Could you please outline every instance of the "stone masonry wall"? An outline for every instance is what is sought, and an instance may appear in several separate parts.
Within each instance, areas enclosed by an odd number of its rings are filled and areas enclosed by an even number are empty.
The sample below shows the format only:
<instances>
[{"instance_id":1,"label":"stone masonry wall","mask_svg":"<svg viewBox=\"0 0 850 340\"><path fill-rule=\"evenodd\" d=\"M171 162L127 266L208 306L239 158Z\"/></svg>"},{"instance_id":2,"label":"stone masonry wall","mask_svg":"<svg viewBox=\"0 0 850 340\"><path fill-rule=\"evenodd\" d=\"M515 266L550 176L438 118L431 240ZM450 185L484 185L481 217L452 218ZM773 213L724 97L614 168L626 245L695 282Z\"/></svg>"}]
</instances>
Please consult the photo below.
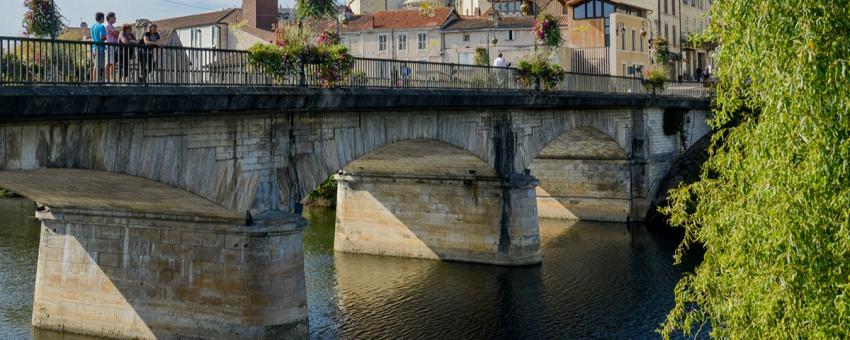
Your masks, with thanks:
<instances>
[{"instance_id":1,"label":"stone masonry wall","mask_svg":"<svg viewBox=\"0 0 850 340\"><path fill-rule=\"evenodd\" d=\"M496 169L495 125L504 124L510 126L513 169L518 173L528 168L544 147L567 131L579 127L593 127L611 138L624 150L630 150L634 135L643 138L645 152L635 156L648 159L636 188L652 188L652 179L660 178L669 166L663 159L676 156L669 147L677 144L676 138L660 135L661 109L533 110L466 110L453 111L371 111L304 113L292 112L196 116L119 119L65 120L45 122L0 123L0 170L48 168L73 168L101 170L143 177L184 189L241 213L247 210L258 212L268 209L292 210L313 188L350 162L381 146L405 140L426 139L441 141L469 151ZM702 127L695 112L694 141ZM641 127L633 126L636 115L645 120ZM647 191L635 195L646 198Z\"/></svg>"},{"instance_id":2,"label":"stone masonry wall","mask_svg":"<svg viewBox=\"0 0 850 340\"><path fill-rule=\"evenodd\" d=\"M534 194L532 188L518 188L508 191L511 207L510 222L508 229L510 244L506 252L500 252L500 220L503 207L504 192L498 180L471 180L355 177L351 176L338 176L337 220L334 246L336 251L370 254L496 264L531 264L540 262L540 253Z\"/></svg>"},{"instance_id":3,"label":"stone masonry wall","mask_svg":"<svg viewBox=\"0 0 850 340\"><path fill-rule=\"evenodd\" d=\"M539 159L532 164L532 172L540 181L541 185L536 188L539 216L546 218L571 219L600 221L625 222L629 212L629 172L627 160L585 160L563 159Z\"/></svg>"},{"instance_id":4,"label":"stone masonry wall","mask_svg":"<svg viewBox=\"0 0 850 340\"><path fill-rule=\"evenodd\" d=\"M42 224L32 324L39 328L105 337L151 339L194 338L246 338L307 337L306 297L301 232L297 222L270 228L248 229L238 223L228 224L221 221L199 222L153 219L128 213L76 210L48 210L36 213Z\"/></svg>"}]
</instances>

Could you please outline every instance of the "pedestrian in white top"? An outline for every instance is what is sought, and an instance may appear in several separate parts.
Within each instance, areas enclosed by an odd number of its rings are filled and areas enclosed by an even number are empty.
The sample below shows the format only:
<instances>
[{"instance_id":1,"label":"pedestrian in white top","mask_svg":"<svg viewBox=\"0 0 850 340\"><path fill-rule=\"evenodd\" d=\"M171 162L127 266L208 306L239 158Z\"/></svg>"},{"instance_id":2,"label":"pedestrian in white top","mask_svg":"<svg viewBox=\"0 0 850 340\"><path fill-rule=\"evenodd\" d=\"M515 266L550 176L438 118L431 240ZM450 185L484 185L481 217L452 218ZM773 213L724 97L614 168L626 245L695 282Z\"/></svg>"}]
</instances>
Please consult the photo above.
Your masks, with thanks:
<instances>
[{"instance_id":1,"label":"pedestrian in white top","mask_svg":"<svg viewBox=\"0 0 850 340\"><path fill-rule=\"evenodd\" d=\"M501 53L499 53L497 58L494 60L493 65L495 67L501 67L503 68L507 66L506 63L506 62Z\"/></svg>"}]
</instances>

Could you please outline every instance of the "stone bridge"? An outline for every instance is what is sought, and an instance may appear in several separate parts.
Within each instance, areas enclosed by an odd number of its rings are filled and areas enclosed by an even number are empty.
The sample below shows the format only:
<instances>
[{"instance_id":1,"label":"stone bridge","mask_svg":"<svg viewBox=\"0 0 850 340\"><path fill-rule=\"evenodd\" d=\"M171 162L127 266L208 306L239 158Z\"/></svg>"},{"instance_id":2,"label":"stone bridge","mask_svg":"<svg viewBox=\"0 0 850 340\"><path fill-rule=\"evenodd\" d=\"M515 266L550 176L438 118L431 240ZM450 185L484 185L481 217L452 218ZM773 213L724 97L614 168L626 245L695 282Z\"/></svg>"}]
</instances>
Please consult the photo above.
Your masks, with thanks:
<instances>
[{"instance_id":1,"label":"stone bridge","mask_svg":"<svg viewBox=\"0 0 850 340\"><path fill-rule=\"evenodd\" d=\"M0 185L38 202L42 231L33 318L36 327L111 337L165 338L178 337L248 337L303 336L308 332L301 232L307 223L300 216L300 204L307 194L332 175L339 181L335 248L339 251L506 265L532 265L541 262L538 217L622 221L643 219L660 180L684 149L708 132L709 101L703 99L559 92L443 90L173 87L44 87L0 88ZM664 131L665 116L684 118L674 131Z\"/></svg>"}]
</instances>

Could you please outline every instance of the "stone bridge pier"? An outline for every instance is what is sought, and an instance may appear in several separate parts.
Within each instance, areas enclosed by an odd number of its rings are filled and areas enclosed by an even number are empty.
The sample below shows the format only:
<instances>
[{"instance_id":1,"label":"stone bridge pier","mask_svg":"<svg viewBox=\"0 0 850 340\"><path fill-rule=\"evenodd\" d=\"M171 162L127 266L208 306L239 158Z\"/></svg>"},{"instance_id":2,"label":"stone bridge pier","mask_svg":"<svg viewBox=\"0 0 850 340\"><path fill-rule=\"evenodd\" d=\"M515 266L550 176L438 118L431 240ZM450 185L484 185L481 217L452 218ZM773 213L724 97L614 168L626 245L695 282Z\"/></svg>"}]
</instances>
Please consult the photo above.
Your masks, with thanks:
<instances>
[{"instance_id":1,"label":"stone bridge pier","mask_svg":"<svg viewBox=\"0 0 850 340\"><path fill-rule=\"evenodd\" d=\"M0 186L38 202L42 229L33 317L35 327L101 336L149 339L190 338L307 338L308 324L301 232L307 223L300 215L303 198L331 175L339 181L335 247L337 251L504 265L532 265L542 262L538 217L623 221L642 219L661 178L679 154L706 132L706 100L596 94L439 90L115 87L58 87L0 88ZM665 114L685 114L685 123L677 133L663 132Z\"/></svg>"},{"instance_id":2,"label":"stone bridge pier","mask_svg":"<svg viewBox=\"0 0 850 340\"><path fill-rule=\"evenodd\" d=\"M338 181L337 218L334 247L336 251L506 265L538 264L541 260L534 187L539 183L530 175L513 174L504 178L485 162L468 152L445 143L429 140L414 140L400 142L381 147L349 164L334 178Z\"/></svg>"}]
</instances>

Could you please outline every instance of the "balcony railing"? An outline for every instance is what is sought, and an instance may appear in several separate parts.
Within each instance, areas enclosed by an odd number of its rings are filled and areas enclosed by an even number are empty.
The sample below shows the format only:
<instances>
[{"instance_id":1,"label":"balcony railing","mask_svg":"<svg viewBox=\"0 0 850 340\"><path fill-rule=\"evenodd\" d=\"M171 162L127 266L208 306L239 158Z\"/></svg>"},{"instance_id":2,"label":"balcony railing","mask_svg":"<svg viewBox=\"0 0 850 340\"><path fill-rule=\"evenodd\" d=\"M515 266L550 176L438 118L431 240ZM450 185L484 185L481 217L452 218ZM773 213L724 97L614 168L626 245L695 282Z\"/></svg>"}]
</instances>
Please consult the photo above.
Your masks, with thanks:
<instances>
[{"instance_id":1,"label":"balcony railing","mask_svg":"<svg viewBox=\"0 0 850 340\"><path fill-rule=\"evenodd\" d=\"M319 65L307 64L287 75L271 74L249 62L248 51L175 47L161 47L7 37L0 37L0 86L12 86L45 84L64 85L170 85L193 86L232 85L245 86L299 86L314 87L329 86L322 79ZM338 87L425 88L444 89L531 90L537 86L520 83L516 69L442 63L356 58L353 68L346 77L332 85ZM557 91L633 94L646 94L640 78L617 77L601 74L567 72ZM709 95L708 88L699 83L685 83L669 82L661 95L673 96L704 97Z\"/></svg>"}]
</instances>

